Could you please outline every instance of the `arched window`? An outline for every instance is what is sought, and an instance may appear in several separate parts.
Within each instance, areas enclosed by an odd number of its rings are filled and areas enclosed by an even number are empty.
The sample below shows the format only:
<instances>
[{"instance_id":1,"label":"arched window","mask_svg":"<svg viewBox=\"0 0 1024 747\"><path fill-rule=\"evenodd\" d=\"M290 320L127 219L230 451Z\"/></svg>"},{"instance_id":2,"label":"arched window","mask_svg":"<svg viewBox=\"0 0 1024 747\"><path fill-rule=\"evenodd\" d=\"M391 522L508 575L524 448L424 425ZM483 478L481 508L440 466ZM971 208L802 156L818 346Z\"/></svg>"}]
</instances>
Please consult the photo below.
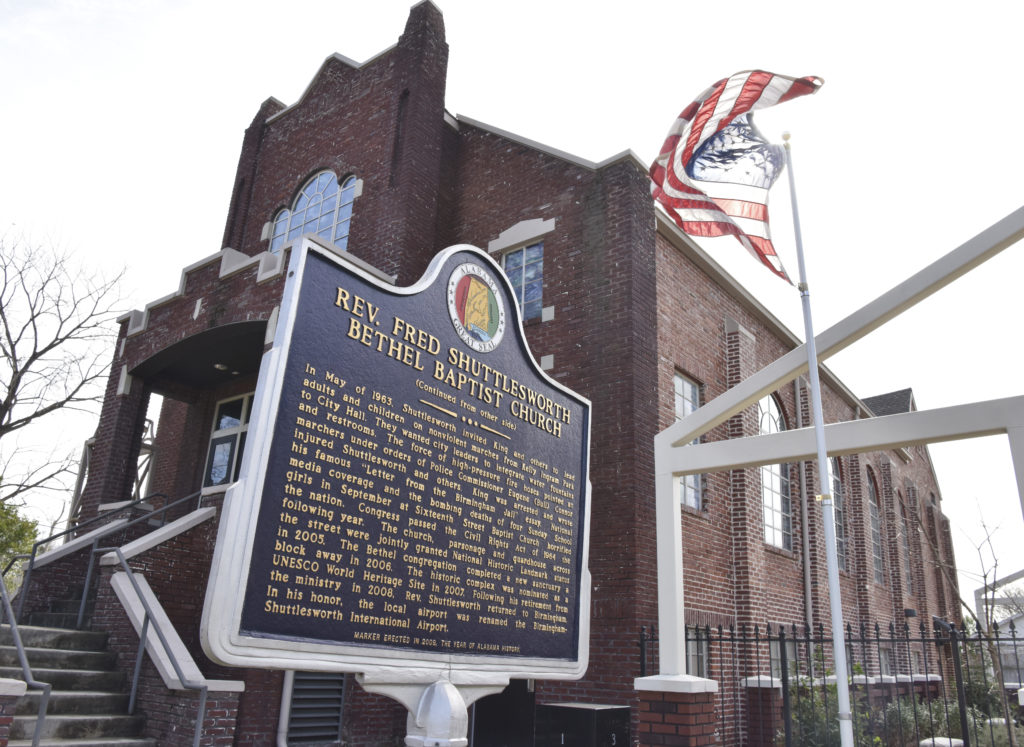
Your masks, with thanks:
<instances>
[{"instance_id":1,"label":"arched window","mask_svg":"<svg viewBox=\"0 0 1024 747\"><path fill-rule=\"evenodd\" d=\"M346 178L340 185L333 171L323 171L312 177L303 187L291 208L285 208L279 211L273 221L269 251L276 254L285 243L305 234L314 234L343 250L347 247L353 204L356 194L357 179L353 175Z\"/></svg>"},{"instance_id":2,"label":"arched window","mask_svg":"<svg viewBox=\"0 0 1024 747\"><path fill-rule=\"evenodd\" d=\"M830 461L835 532L838 566L842 570L847 570L847 547L845 527L845 511L844 498L841 478L840 461L834 456Z\"/></svg>"},{"instance_id":3,"label":"arched window","mask_svg":"<svg viewBox=\"0 0 1024 747\"><path fill-rule=\"evenodd\" d=\"M900 509L900 521L901 549L903 556L903 565L905 585L905 594L909 596L914 594L913 576L910 539L910 526L907 517L907 512L901 496Z\"/></svg>"},{"instance_id":4,"label":"arched window","mask_svg":"<svg viewBox=\"0 0 1024 747\"><path fill-rule=\"evenodd\" d=\"M884 584L885 579L881 533L881 519L877 488L873 473L868 467L867 476L868 500L871 538L871 546L874 582Z\"/></svg>"},{"instance_id":5,"label":"arched window","mask_svg":"<svg viewBox=\"0 0 1024 747\"><path fill-rule=\"evenodd\" d=\"M763 506L764 538L768 544L788 550L792 550L792 521L789 472L788 465L779 464L761 466L761 487ZM764 435L785 430L785 425L777 402L770 394L758 402L759 434Z\"/></svg>"}]
</instances>

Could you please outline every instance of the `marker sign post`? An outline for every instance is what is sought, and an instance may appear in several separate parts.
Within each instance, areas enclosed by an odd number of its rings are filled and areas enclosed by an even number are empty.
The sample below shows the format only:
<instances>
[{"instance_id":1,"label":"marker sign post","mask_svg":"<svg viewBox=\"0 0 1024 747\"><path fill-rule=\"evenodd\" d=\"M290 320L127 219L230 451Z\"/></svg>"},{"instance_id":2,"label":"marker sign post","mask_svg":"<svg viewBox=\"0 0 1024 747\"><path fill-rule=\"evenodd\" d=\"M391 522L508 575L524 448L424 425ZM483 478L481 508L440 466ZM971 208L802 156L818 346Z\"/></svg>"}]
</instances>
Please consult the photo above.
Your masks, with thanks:
<instances>
[{"instance_id":1,"label":"marker sign post","mask_svg":"<svg viewBox=\"0 0 1024 747\"><path fill-rule=\"evenodd\" d=\"M510 678L579 678L587 666L589 579L587 570L589 403L540 372L527 348L514 296L504 274L486 254L464 245L439 253L417 285L400 289L381 282L356 264L304 241L294 249L273 348L264 356L241 480L228 490L204 611L202 644L212 659L234 666L357 672L365 688L397 697L410 709L410 739L430 738L430 744L464 744L466 701L503 688Z\"/></svg>"}]
</instances>

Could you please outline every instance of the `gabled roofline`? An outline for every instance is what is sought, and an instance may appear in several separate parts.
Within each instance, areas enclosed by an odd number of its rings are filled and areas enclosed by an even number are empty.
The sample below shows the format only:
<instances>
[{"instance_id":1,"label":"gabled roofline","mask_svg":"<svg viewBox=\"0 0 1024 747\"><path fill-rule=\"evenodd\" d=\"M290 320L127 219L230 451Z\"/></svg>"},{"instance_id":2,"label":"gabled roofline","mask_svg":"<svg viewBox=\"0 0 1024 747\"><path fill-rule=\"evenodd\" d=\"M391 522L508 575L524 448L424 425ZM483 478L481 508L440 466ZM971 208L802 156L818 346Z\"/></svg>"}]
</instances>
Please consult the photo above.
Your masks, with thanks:
<instances>
[{"instance_id":1,"label":"gabled roofline","mask_svg":"<svg viewBox=\"0 0 1024 747\"><path fill-rule=\"evenodd\" d=\"M628 149L599 162L593 162L502 129L479 121L463 115L456 115L450 119L447 115L446 119L457 131L461 123L491 133L585 169L596 171L620 161L630 159L634 161L637 166L646 171L648 167L634 151Z\"/></svg>"},{"instance_id":2,"label":"gabled roofline","mask_svg":"<svg viewBox=\"0 0 1024 747\"><path fill-rule=\"evenodd\" d=\"M655 212L658 232L686 257L717 282L727 294L750 312L784 342L795 348L801 345L802 341L741 284L675 224L662 209L656 207ZM858 414L862 413L874 417L874 412L822 363L820 370L822 379L846 401Z\"/></svg>"},{"instance_id":3,"label":"gabled roofline","mask_svg":"<svg viewBox=\"0 0 1024 747\"><path fill-rule=\"evenodd\" d=\"M333 61L339 62L355 70L368 66L397 47L397 43L391 45L370 58L361 63L355 61L339 53L334 53L328 56L317 70L298 99L281 111L267 118L266 122L270 123L282 117L303 103L311 91L314 84L329 63Z\"/></svg>"},{"instance_id":4,"label":"gabled roofline","mask_svg":"<svg viewBox=\"0 0 1024 747\"><path fill-rule=\"evenodd\" d=\"M731 275L692 240L689 236L682 232L660 208L655 208L657 230L703 271L716 280L730 296L748 310L786 343L796 347L803 342ZM593 162L463 115L451 115L445 111L445 121L457 130L462 123L491 133L588 170L596 171L623 160L631 160L645 172L648 167L633 150L628 149L599 162ZM822 378L858 413L872 417L876 414L832 372L822 364L821 369Z\"/></svg>"}]
</instances>

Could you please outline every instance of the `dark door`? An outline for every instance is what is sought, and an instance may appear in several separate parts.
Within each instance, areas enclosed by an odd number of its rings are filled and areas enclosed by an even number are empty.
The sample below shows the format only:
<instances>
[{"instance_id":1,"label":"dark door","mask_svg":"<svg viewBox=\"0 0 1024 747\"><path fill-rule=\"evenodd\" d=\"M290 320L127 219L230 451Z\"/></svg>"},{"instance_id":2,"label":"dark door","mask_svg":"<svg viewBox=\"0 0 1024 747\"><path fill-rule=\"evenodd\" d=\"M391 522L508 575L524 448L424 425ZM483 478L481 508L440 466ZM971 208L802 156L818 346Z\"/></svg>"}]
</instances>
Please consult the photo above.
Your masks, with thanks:
<instances>
[{"instance_id":1,"label":"dark door","mask_svg":"<svg viewBox=\"0 0 1024 747\"><path fill-rule=\"evenodd\" d=\"M472 747L532 747L534 727L534 695L527 680L512 680L509 685L503 692L480 699L473 705L473 713L471 743Z\"/></svg>"}]
</instances>

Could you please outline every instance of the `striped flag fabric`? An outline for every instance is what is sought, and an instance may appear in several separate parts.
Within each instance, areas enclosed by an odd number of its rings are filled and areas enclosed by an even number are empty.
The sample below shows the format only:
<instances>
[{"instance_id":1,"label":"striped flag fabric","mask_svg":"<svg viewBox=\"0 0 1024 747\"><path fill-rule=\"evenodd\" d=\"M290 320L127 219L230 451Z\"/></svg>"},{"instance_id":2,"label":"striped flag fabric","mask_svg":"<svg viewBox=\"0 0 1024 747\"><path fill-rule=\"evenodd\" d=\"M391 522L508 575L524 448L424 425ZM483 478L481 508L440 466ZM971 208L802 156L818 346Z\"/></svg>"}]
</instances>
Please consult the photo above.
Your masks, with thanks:
<instances>
[{"instance_id":1,"label":"striped flag fabric","mask_svg":"<svg viewBox=\"0 0 1024 747\"><path fill-rule=\"evenodd\" d=\"M790 282L770 239L767 203L768 192L786 162L783 147L768 143L752 123L752 112L804 95L815 93L824 81L814 76L795 78L755 70L741 72L715 83L684 109L673 125L650 171L652 196L684 232L697 237L733 236L776 275Z\"/></svg>"}]
</instances>

